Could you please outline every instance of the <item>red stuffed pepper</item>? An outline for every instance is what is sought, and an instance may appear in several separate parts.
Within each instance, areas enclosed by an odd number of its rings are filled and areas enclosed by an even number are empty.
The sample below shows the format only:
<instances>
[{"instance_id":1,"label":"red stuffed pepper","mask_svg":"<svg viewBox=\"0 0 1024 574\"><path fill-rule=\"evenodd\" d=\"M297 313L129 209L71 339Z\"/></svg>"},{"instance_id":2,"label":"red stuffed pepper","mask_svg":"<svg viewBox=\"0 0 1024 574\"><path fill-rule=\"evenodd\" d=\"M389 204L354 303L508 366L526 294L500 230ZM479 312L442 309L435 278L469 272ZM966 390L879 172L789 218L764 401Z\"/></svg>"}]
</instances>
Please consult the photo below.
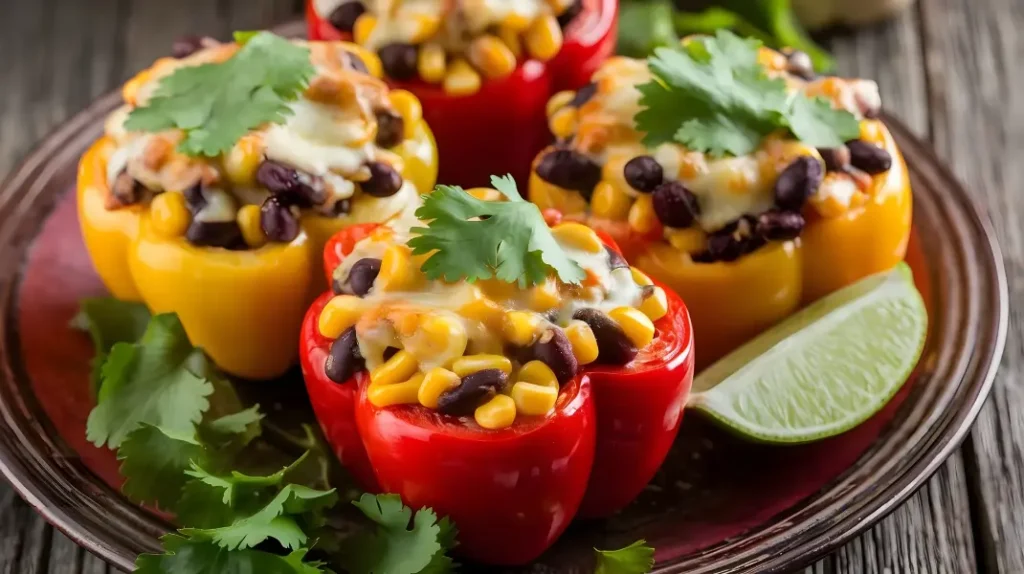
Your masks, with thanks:
<instances>
[{"instance_id":1,"label":"red stuffed pepper","mask_svg":"<svg viewBox=\"0 0 1024 574\"><path fill-rule=\"evenodd\" d=\"M302 335L302 368L316 415L337 456L369 490L397 493L412 507L427 506L452 519L460 529L460 551L470 559L492 564L519 564L533 560L556 540L574 516L602 517L616 512L636 497L660 465L677 433L694 371L689 316L680 299L625 263L613 242L575 222L545 227L538 209L531 207L556 248L581 267L583 279L571 284L554 272L529 287L488 278L476 281L428 279L426 263L433 254L417 255L405 241L419 233L395 226L361 226L338 233L325 249L326 266L332 273L332 290L319 298L307 313ZM501 215L478 220L471 214L466 223L485 225Z\"/></svg>"},{"instance_id":2,"label":"red stuffed pepper","mask_svg":"<svg viewBox=\"0 0 1024 574\"><path fill-rule=\"evenodd\" d=\"M548 99L558 91L584 88L602 61L614 51L618 6L617 0L509 0L501 2L445 1L307 0L308 33L311 39L350 39L380 55L386 76L392 84L413 92L423 104L424 117L434 132L442 157L441 180L466 185L483 185L491 173L511 173L525 182L532 157L549 141L545 113Z\"/></svg>"}]
</instances>

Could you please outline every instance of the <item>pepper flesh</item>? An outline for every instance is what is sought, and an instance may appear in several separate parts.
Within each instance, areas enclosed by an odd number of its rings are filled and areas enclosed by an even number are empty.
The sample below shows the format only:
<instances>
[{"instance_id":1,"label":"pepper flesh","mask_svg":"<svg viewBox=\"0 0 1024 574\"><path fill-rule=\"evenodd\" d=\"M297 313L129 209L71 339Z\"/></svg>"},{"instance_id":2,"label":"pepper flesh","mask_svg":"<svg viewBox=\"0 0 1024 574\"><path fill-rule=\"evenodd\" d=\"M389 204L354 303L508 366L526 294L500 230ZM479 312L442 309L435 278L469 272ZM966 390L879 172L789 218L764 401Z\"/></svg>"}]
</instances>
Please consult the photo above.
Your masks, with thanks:
<instances>
[{"instance_id":1,"label":"pepper flesh","mask_svg":"<svg viewBox=\"0 0 1024 574\"><path fill-rule=\"evenodd\" d=\"M283 374L296 360L295 338L298 334L304 309L320 290L319 278L323 276L321 253L325 242L337 231L360 221L350 216L331 218L306 213L301 220L302 233L288 245L268 244L256 249L241 251L195 247L182 238L164 238L151 229L143 204L107 210L110 193L106 166L116 144L106 135L93 144L80 161L77 186L79 219L84 241L98 274L114 297L145 302L154 312L177 312L192 343L204 348L218 366L233 375L253 379L269 379ZM422 193L433 188L437 170L436 148L427 123L420 121L413 136L394 150L404 159L403 177L416 184Z\"/></svg>"},{"instance_id":2,"label":"pepper flesh","mask_svg":"<svg viewBox=\"0 0 1024 574\"><path fill-rule=\"evenodd\" d=\"M658 337L631 364L620 367L597 365L583 367L574 379L562 386L555 412L544 417L524 417L508 428L497 431L481 429L468 420L444 416L418 406L374 407L366 397L369 378L363 371L341 385L327 378L323 369L331 342L319 334L317 323L321 311L334 294L325 292L306 314L301 343L303 372L315 412L326 437L339 459L368 490L398 493L411 506L427 505L452 518L460 530L460 552L472 559L491 564L519 564L531 561L556 540L573 516L605 517L621 509L638 495L661 464L677 434L693 376L693 341L687 309L676 295L668 292L669 313L655 322ZM329 242L324 254L328 273L340 264L359 240L371 234L375 226L363 224L340 232ZM599 232L607 246L619 250L614 241Z\"/></svg>"},{"instance_id":3,"label":"pepper flesh","mask_svg":"<svg viewBox=\"0 0 1024 574\"><path fill-rule=\"evenodd\" d=\"M441 87L423 82L389 82L392 86L410 91L418 97L423 105L424 118L434 131L440 154L447 159L442 163L439 178L446 183L472 187L488 185L492 174L511 173L518 181L526 181L531 158L550 141L544 110L549 98L558 91L580 88L588 83L600 64L614 51L619 6L617 0L586 0L582 11L565 31L565 39L561 51L549 63L532 60L522 61L511 75L503 79L485 81L478 93L459 97L449 96ZM317 13L312 0L307 0L307 24L309 37L314 40L335 40L348 38Z\"/></svg>"},{"instance_id":4,"label":"pepper flesh","mask_svg":"<svg viewBox=\"0 0 1024 574\"><path fill-rule=\"evenodd\" d=\"M912 202L909 178L903 158L890 133L879 120L862 121L861 139L883 147L893 158L892 166L887 172L874 176L865 203L835 217L822 217L809 207L804 209L807 224L798 240L773 243L731 262L694 263L689 255L674 248L660 237L638 236L624 224L591 218L590 225L609 231L621 245L628 261L675 291L688 303L697 340L697 367L703 368L806 304L866 276L889 269L902 260L906 252L911 226ZM539 206L564 211L569 218L587 218L587 204L578 193L552 185L532 173L528 197Z\"/></svg>"}]
</instances>

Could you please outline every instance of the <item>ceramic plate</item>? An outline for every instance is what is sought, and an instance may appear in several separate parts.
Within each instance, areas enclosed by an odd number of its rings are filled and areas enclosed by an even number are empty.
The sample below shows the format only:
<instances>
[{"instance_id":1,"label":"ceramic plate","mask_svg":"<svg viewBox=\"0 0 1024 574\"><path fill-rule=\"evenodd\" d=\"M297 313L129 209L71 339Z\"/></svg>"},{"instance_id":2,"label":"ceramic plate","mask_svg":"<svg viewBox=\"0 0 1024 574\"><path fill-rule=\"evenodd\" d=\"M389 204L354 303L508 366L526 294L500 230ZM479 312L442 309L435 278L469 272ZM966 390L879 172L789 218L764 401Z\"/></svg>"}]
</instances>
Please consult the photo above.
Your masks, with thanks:
<instances>
[{"instance_id":1,"label":"ceramic plate","mask_svg":"<svg viewBox=\"0 0 1024 574\"><path fill-rule=\"evenodd\" d=\"M817 444L786 448L751 445L731 437L692 414L686 417L681 435L665 465L640 498L620 515L605 521L576 523L540 561L544 572L587 571L593 547L614 548L644 537L657 549L656 573L777 572L804 565L846 542L894 509L923 483L962 440L988 394L1003 349L1007 319L1007 290L1001 258L989 223L939 160L900 123L890 119L888 123L906 156L914 185L914 233L908 258L930 311L928 345L914 375L885 410L853 431ZM157 549L157 538L172 527L165 519L133 504L119 494L117 464L112 452L93 447L85 440L85 422L92 405L87 383L92 348L86 336L67 328L81 298L105 293L87 258L77 222L74 190L77 160L90 142L101 134L103 118L121 102L117 93L96 102L43 142L0 188L0 402L0 470L28 502L75 541L122 568L130 569L138 553ZM248 387L245 392L264 405L277 404L270 421L281 425L312 419L300 379L295 375L280 381Z\"/></svg>"}]
</instances>

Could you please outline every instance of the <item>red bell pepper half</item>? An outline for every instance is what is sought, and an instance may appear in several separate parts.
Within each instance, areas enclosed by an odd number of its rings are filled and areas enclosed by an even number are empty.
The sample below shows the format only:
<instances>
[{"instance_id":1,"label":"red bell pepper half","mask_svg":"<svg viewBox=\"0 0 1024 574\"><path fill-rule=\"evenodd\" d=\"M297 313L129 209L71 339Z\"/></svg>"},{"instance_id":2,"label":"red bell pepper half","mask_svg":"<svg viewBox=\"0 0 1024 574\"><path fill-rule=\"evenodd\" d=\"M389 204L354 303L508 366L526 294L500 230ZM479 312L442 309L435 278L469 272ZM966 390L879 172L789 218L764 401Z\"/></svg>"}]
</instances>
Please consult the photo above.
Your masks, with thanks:
<instances>
[{"instance_id":1,"label":"red bell pepper half","mask_svg":"<svg viewBox=\"0 0 1024 574\"><path fill-rule=\"evenodd\" d=\"M511 173L518 181L527 181L532 160L550 140L545 108L550 97L560 90L577 90L587 84L601 63L614 52L618 13L618 0L584 0L584 9L565 29L563 47L555 58L547 62L532 60L522 61L513 74L500 80L485 80L479 92L469 96L453 97L445 93L441 87L420 81L388 83L414 93L422 104L424 118L433 131L441 159L439 181L471 187L488 185L491 174ZM307 27L310 40L350 40L350 34L344 34L332 26L325 16L317 13L312 0L307 0Z\"/></svg>"},{"instance_id":2,"label":"red bell pepper half","mask_svg":"<svg viewBox=\"0 0 1024 574\"><path fill-rule=\"evenodd\" d=\"M367 399L368 375L363 371L341 385L328 379L323 369L332 342L318 332L318 315L333 295L330 291L319 297L307 313L301 334L302 369L314 410L328 441L341 461L368 490L397 493L412 507L430 506L440 515L449 516L460 529L460 552L469 559L490 564L521 564L534 560L559 537L574 516L599 517L611 515L633 500L657 471L678 431L693 376L693 344L688 312L678 296L666 290L670 312L656 323L657 339L624 367L584 366L575 378L563 385L554 413L542 418L521 417L509 428L495 431L482 429L472 422L413 405L377 408ZM350 228L335 235L324 250L327 269L331 273L352 250L357 241L372 232L373 225ZM614 241L603 238L615 250Z\"/></svg>"}]
</instances>

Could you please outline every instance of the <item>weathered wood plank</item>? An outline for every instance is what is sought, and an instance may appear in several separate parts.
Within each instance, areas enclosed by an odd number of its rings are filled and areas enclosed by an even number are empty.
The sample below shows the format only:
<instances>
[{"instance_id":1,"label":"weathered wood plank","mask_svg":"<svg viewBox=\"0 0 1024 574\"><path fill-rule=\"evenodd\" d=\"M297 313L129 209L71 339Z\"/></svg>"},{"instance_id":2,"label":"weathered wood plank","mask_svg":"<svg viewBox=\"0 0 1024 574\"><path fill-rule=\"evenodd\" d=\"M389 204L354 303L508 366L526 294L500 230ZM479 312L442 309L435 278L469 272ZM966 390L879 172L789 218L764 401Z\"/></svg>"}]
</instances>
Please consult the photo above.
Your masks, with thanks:
<instances>
[{"instance_id":1,"label":"weathered wood plank","mask_svg":"<svg viewBox=\"0 0 1024 574\"><path fill-rule=\"evenodd\" d=\"M1024 572L1024 437L1024 309L1018 303L1024 295L1024 229L1021 224L1021 190L1024 183L1024 72L1020 67L1024 41L1018 31L1024 21L1024 7L1018 0L989 0L982 6L975 0L922 0L923 31L927 54L926 63L934 141L939 154L947 159L980 204L988 208L1001 244L1007 268L1011 301L1009 337L993 395L975 426L967 446L966 470L971 486L979 560L984 572L1013 573Z\"/></svg>"}]
</instances>

